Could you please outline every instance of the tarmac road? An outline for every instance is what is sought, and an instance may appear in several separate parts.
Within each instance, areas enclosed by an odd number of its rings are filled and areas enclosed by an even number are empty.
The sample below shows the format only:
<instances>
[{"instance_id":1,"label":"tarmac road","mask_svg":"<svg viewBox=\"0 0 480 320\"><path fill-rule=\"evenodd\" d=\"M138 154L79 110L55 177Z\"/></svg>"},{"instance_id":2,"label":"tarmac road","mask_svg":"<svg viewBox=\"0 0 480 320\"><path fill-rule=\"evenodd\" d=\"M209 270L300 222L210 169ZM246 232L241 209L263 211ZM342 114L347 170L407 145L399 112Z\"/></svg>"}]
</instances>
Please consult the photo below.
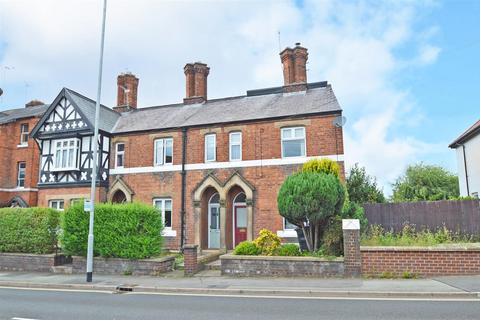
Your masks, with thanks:
<instances>
[{"instance_id":1,"label":"tarmac road","mask_svg":"<svg viewBox=\"0 0 480 320\"><path fill-rule=\"evenodd\" d=\"M236 297L191 295L147 294L124 293L120 294L108 293L4 288L0 288L0 319L16 320L27 319L49 320L82 319L167 319L171 320L182 319L226 319L230 320L247 319L365 319L480 319L480 300L472 301L465 300L457 301L386 299L371 300L367 299L336 298Z\"/></svg>"}]
</instances>

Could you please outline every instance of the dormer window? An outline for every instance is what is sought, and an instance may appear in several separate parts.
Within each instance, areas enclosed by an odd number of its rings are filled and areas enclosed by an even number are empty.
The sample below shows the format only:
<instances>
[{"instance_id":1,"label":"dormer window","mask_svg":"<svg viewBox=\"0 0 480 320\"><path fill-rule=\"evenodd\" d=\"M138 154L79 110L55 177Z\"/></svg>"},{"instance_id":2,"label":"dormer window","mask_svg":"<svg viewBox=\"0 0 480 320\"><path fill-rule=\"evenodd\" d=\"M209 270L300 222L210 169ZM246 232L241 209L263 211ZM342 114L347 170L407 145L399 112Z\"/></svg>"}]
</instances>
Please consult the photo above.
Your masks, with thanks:
<instances>
[{"instance_id":1,"label":"dormer window","mask_svg":"<svg viewBox=\"0 0 480 320\"><path fill-rule=\"evenodd\" d=\"M70 139L54 140L53 142L54 146L54 171L65 171L78 170L79 164L78 157L78 153L80 142L78 138L74 138Z\"/></svg>"}]
</instances>

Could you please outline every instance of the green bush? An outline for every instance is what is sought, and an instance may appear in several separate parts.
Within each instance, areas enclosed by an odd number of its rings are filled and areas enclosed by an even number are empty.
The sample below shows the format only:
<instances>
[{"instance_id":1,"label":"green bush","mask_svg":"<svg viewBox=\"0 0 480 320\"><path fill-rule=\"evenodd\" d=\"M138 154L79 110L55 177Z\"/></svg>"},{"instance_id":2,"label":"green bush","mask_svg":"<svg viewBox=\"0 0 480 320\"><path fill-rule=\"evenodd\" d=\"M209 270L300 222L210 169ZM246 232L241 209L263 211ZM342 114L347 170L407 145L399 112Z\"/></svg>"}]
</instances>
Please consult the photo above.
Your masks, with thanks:
<instances>
[{"instance_id":1,"label":"green bush","mask_svg":"<svg viewBox=\"0 0 480 320\"><path fill-rule=\"evenodd\" d=\"M0 210L0 252L10 252L40 254L45 254L54 252L57 244L57 234L59 227L59 212L55 210L47 208L5 208Z\"/></svg>"},{"instance_id":2,"label":"green bush","mask_svg":"<svg viewBox=\"0 0 480 320\"><path fill-rule=\"evenodd\" d=\"M262 252L261 251L253 241L243 241L235 247L233 254L236 255L258 255Z\"/></svg>"},{"instance_id":3,"label":"green bush","mask_svg":"<svg viewBox=\"0 0 480 320\"><path fill-rule=\"evenodd\" d=\"M148 258L160 254L162 243L161 233L163 229L160 212L152 206L136 203L127 204L95 204L94 242L94 255L105 257L112 257L134 259ZM77 203L69 208L65 213L63 224L63 232L62 241L63 249L66 254L85 256L87 252L87 244L89 221L89 214L83 211L83 203Z\"/></svg>"},{"instance_id":4,"label":"green bush","mask_svg":"<svg viewBox=\"0 0 480 320\"><path fill-rule=\"evenodd\" d=\"M301 254L299 247L295 244L284 244L277 250L276 255L281 256L300 256Z\"/></svg>"},{"instance_id":5,"label":"green bush","mask_svg":"<svg viewBox=\"0 0 480 320\"><path fill-rule=\"evenodd\" d=\"M337 162L329 159L312 159L303 164L301 172L320 173L331 174L337 177L341 176L340 175L340 168Z\"/></svg>"},{"instance_id":6,"label":"green bush","mask_svg":"<svg viewBox=\"0 0 480 320\"><path fill-rule=\"evenodd\" d=\"M281 238L269 230L267 229L261 229L259 233L259 235L254 241L255 244L259 249L262 255L266 255L269 256L273 255L280 246L281 244Z\"/></svg>"}]
</instances>

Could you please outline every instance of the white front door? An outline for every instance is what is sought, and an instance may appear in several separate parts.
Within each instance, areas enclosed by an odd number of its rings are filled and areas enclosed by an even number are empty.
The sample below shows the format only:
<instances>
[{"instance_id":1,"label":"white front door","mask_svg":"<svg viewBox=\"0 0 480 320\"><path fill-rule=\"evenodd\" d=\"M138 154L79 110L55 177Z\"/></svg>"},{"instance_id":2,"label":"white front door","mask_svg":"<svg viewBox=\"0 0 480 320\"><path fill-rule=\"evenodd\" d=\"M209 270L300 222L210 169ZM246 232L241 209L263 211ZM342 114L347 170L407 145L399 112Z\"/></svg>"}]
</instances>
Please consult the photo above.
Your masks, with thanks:
<instances>
[{"instance_id":1,"label":"white front door","mask_svg":"<svg viewBox=\"0 0 480 320\"><path fill-rule=\"evenodd\" d=\"M209 207L208 220L209 230L208 247L211 248L216 248L214 249L220 248L220 206L217 204L210 204Z\"/></svg>"}]
</instances>

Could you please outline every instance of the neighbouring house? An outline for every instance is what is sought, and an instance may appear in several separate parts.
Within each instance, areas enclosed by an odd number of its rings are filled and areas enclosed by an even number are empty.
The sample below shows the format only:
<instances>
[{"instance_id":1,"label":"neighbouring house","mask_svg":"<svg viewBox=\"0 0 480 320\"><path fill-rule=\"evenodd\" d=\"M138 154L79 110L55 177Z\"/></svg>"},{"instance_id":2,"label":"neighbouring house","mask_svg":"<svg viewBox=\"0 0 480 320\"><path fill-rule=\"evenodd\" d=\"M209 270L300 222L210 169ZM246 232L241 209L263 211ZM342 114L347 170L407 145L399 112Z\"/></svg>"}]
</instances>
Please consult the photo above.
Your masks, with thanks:
<instances>
[{"instance_id":1,"label":"neighbouring house","mask_svg":"<svg viewBox=\"0 0 480 320\"><path fill-rule=\"evenodd\" d=\"M197 244L202 249L231 249L241 241L254 238L261 228L267 228L286 238L296 237L295 228L280 216L277 209L277 193L285 178L307 161L316 158L328 158L339 162L344 177L342 128L334 125L334 120L343 114L331 86L326 81L308 83L306 68L308 50L298 44L293 48L287 48L279 54L283 65L284 85L277 87L247 91L246 95L208 100L207 95L207 80L210 70L207 65L199 62L185 64L184 71L186 79L186 95L182 103L161 106L137 107L138 78L129 72L117 77L117 105L112 108L101 106L97 185L97 201L125 202L136 201L152 204L161 210L165 227L164 234L168 248L177 249L186 244ZM48 206L61 209L82 198L89 198L89 186L91 182L92 147L95 101L65 87L44 112L31 134L38 144L40 155L34 174L38 182L38 206Z\"/></svg>"},{"instance_id":2,"label":"neighbouring house","mask_svg":"<svg viewBox=\"0 0 480 320\"><path fill-rule=\"evenodd\" d=\"M0 111L0 164L0 207L20 207L35 206L37 203L37 194L38 166L39 152L35 142L29 136L30 131L35 125L48 107L39 101L34 100L26 104L24 108Z\"/></svg>"},{"instance_id":3,"label":"neighbouring house","mask_svg":"<svg viewBox=\"0 0 480 320\"><path fill-rule=\"evenodd\" d=\"M479 120L469 128L448 146L451 148L456 150L460 192L460 196L471 196L478 197L480 192L480 120Z\"/></svg>"}]
</instances>

